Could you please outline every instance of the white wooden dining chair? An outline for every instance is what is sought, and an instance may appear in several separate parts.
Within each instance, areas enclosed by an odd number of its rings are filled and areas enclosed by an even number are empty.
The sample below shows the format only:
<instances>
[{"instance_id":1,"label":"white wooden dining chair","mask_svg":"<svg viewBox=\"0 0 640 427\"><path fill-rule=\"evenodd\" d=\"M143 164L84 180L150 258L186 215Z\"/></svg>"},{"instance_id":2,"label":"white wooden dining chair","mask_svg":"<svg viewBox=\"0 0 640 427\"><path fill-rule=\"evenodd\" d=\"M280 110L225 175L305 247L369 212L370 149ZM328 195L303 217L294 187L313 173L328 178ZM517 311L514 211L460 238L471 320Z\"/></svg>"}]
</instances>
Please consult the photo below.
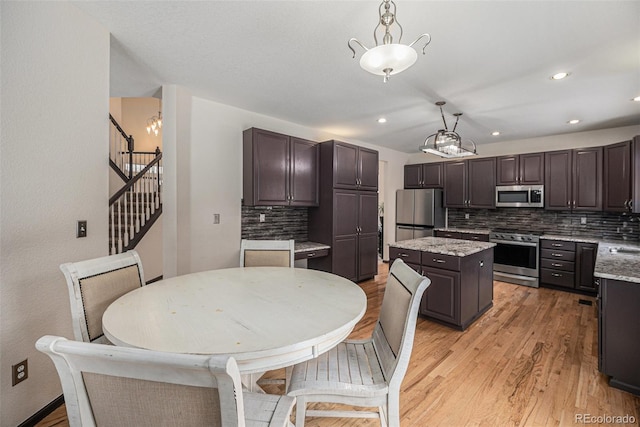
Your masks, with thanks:
<instances>
[{"instance_id":1,"label":"white wooden dining chair","mask_svg":"<svg viewBox=\"0 0 640 427\"><path fill-rule=\"evenodd\" d=\"M117 298L130 291L145 285L143 269L140 258L136 251L131 250L124 253L77 262L61 264L60 268L66 279L69 293L74 335L75 339L79 341L109 344L103 333L102 326L102 316L107 307Z\"/></svg>"},{"instance_id":2,"label":"white wooden dining chair","mask_svg":"<svg viewBox=\"0 0 640 427\"><path fill-rule=\"evenodd\" d=\"M296 427L304 427L305 416L379 418L382 426L400 427L400 386L407 370L413 344L419 306L423 293L432 282L406 265L401 259L397 259L390 268L380 313L371 338L364 340L345 340L336 347L316 358L294 366L288 388L288 395L296 397ZM378 412L360 410L348 411L307 410L307 404L313 402L337 403L360 407L378 407Z\"/></svg>"},{"instance_id":3,"label":"white wooden dining chair","mask_svg":"<svg viewBox=\"0 0 640 427\"><path fill-rule=\"evenodd\" d=\"M281 427L288 426L295 398L287 396L249 393L242 390L238 366L232 357L167 353L141 349L72 341L56 336L44 336L37 341L36 348L47 355L53 360L61 382L70 427L117 426L155 427L164 426L212 426L233 427L240 426Z\"/></svg>"},{"instance_id":4,"label":"white wooden dining chair","mask_svg":"<svg viewBox=\"0 0 640 427\"><path fill-rule=\"evenodd\" d=\"M256 240L242 239L240 251L240 267L247 267L270 266L287 267L294 267L295 247L295 240Z\"/></svg>"},{"instance_id":5,"label":"white wooden dining chair","mask_svg":"<svg viewBox=\"0 0 640 427\"><path fill-rule=\"evenodd\" d=\"M260 240L242 239L240 251L240 267L264 267L268 266L279 267L294 267L295 251L295 240ZM285 371L285 379L269 379L265 378L261 379L256 379L262 374L251 374L251 381L259 385L276 384L286 384L290 371Z\"/></svg>"}]
</instances>

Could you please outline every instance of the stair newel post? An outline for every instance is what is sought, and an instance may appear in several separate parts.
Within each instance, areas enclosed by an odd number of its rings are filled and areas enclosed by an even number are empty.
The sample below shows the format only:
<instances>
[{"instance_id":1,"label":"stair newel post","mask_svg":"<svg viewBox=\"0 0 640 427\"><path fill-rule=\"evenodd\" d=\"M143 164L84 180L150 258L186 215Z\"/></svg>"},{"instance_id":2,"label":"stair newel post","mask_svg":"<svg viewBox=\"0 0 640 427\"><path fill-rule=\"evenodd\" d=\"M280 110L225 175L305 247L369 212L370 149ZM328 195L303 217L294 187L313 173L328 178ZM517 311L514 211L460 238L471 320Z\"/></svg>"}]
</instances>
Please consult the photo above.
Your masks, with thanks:
<instances>
[{"instance_id":1,"label":"stair newel post","mask_svg":"<svg viewBox=\"0 0 640 427\"><path fill-rule=\"evenodd\" d=\"M134 139L132 135L128 135L130 136L127 139L127 143L128 143L127 147L129 156L129 179L132 179L134 174L133 173L133 155L135 143L134 144Z\"/></svg>"}]
</instances>

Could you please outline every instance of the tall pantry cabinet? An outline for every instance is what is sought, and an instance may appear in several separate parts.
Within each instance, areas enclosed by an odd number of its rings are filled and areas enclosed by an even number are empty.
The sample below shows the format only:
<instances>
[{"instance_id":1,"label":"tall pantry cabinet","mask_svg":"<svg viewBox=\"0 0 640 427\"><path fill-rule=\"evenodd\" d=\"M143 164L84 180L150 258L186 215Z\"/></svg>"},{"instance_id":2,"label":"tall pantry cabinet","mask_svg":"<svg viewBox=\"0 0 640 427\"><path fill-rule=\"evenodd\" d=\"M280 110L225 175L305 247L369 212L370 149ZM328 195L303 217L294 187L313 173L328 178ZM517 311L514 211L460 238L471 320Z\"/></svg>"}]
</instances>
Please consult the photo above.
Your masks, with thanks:
<instances>
[{"instance_id":1,"label":"tall pantry cabinet","mask_svg":"<svg viewBox=\"0 0 640 427\"><path fill-rule=\"evenodd\" d=\"M329 256L308 260L308 268L330 272L354 281L360 281L372 278L377 274L378 218L378 151L372 150L338 141L332 140L320 143L320 200L319 207L309 209L308 237L310 241L323 243L331 246Z\"/></svg>"}]
</instances>

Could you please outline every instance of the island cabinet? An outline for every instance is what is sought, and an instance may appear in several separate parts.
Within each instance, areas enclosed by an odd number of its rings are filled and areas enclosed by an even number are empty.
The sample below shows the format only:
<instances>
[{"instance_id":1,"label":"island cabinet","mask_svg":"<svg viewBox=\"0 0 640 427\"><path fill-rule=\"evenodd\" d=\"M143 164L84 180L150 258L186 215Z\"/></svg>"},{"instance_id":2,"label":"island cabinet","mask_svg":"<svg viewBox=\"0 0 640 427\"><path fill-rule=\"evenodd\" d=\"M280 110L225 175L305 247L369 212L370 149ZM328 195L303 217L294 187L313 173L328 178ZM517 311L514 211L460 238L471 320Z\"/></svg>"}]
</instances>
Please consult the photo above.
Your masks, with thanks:
<instances>
[{"instance_id":1,"label":"island cabinet","mask_svg":"<svg viewBox=\"0 0 640 427\"><path fill-rule=\"evenodd\" d=\"M544 184L544 153L530 153L518 155L502 156L496 158L496 185L505 185L509 186L518 185L540 185Z\"/></svg>"},{"instance_id":2,"label":"island cabinet","mask_svg":"<svg viewBox=\"0 0 640 427\"><path fill-rule=\"evenodd\" d=\"M599 278L598 311L599 335L598 339L599 353L599 370L610 377L609 385L640 396L640 309L640 283L606 278Z\"/></svg>"},{"instance_id":3,"label":"island cabinet","mask_svg":"<svg viewBox=\"0 0 640 427\"><path fill-rule=\"evenodd\" d=\"M496 158L485 158L448 162L444 162L444 203L445 207L454 208L478 208L491 209L495 208L495 198Z\"/></svg>"},{"instance_id":4,"label":"island cabinet","mask_svg":"<svg viewBox=\"0 0 640 427\"><path fill-rule=\"evenodd\" d=\"M438 162L436 163L430 163L405 165L404 170L404 188L407 189L434 188L443 188L443 162Z\"/></svg>"},{"instance_id":5,"label":"island cabinet","mask_svg":"<svg viewBox=\"0 0 640 427\"><path fill-rule=\"evenodd\" d=\"M604 193L603 210L613 212L632 212L636 213L640 212L640 137L636 136L633 140L610 145L604 147Z\"/></svg>"},{"instance_id":6,"label":"island cabinet","mask_svg":"<svg viewBox=\"0 0 640 427\"><path fill-rule=\"evenodd\" d=\"M421 301L420 313L432 320L463 331L493 305L493 244L489 243L427 237L419 239L405 241L391 245L389 253L391 262L399 258L432 281Z\"/></svg>"},{"instance_id":7,"label":"island cabinet","mask_svg":"<svg viewBox=\"0 0 640 427\"><path fill-rule=\"evenodd\" d=\"M545 210L567 210L602 211L603 146L590 148L545 152Z\"/></svg>"},{"instance_id":8,"label":"island cabinet","mask_svg":"<svg viewBox=\"0 0 640 427\"><path fill-rule=\"evenodd\" d=\"M356 282L372 278L377 274L378 232L378 196L377 189L378 153L370 150L335 141L320 143L320 205L316 208L310 208L308 214L308 240L325 244L331 247L327 257L309 259L308 268L330 272ZM375 183L370 179L372 175L376 176ZM359 173L353 172L359 168Z\"/></svg>"},{"instance_id":9,"label":"island cabinet","mask_svg":"<svg viewBox=\"0 0 640 427\"><path fill-rule=\"evenodd\" d=\"M319 158L318 143L307 140L256 128L251 128L243 131L243 203L247 206L317 206L319 202L318 180L319 174Z\"/></svg>"}]
</instances>

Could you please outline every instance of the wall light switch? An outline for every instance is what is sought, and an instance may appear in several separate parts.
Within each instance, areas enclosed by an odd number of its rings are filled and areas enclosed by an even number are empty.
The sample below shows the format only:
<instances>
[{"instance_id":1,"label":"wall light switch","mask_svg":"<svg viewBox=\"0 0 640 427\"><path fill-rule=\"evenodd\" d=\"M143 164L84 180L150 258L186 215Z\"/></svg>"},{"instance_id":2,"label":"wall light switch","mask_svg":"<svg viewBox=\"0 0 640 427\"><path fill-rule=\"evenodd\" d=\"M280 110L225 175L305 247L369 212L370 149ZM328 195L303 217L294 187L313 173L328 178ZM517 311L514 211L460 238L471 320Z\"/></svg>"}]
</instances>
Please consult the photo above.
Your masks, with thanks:
<instances>
[{"instance_id":1,"label":"wall light switch","mask_svg":"<svg viewBox=\"0 0 640 427\"><path fill-rule=\"evenodd\" d=\"M216 224L220 224L220 214L214 214L214 216L213 223Z\"/></svg>"},{"instance_id":2,"label":"wall light switch","mask_svg":"<svg viewBox=\"0 0 640 427\"><path fill-rule=\"evenodd\" d=\"M76 237L78 238L82 238L87 236L87 221L85 220L78 220L77 223Z\"/></svg>"},{"instance_id":3,"label":"wall light switch","mask_svg":"<svg viewBox=\"0 0 640 427\"><path fill-rule=\"evenodd\" d=\"M581 217L580 222L583 225L587 224L587 217Z\"/></svg>"},{"instance_id":4,"label":"wall light switch","mask_svg":"<svg viewBox=\"0 0 640 427\"><path fill-rule=\"evenodd\" d=\"M260 214L259 216L259 220L262 224L263 221L264 223L266 219L265 214Z\"/></svg>"}]
</instances>

